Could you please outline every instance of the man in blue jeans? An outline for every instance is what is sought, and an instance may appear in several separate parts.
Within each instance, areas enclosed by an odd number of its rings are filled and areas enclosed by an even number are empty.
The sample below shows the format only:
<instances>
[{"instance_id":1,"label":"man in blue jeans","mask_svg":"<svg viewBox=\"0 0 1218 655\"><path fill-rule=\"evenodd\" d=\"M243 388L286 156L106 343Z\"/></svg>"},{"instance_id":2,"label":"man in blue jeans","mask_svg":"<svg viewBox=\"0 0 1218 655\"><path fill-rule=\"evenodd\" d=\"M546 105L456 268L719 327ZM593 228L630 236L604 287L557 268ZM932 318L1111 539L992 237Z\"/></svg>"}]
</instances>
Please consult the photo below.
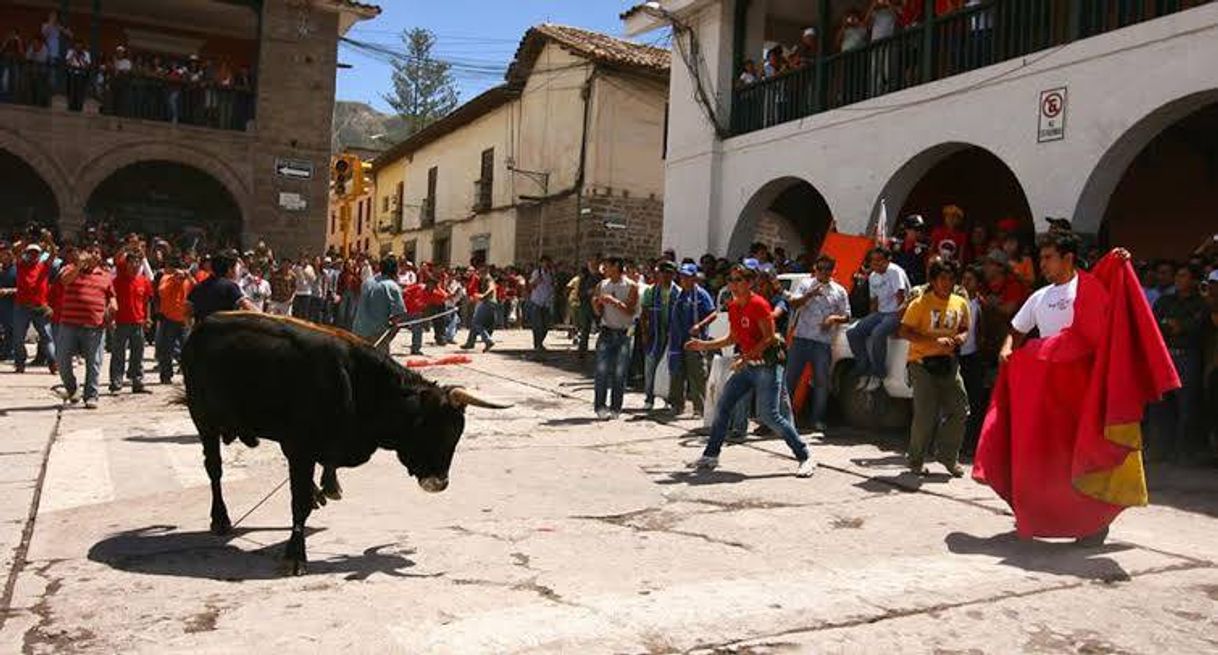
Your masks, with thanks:
<instances>
[{"instance_id":1,"label":"man in blue jeans","mask_svg":"<svg viewBox=\"0 0 1218 655\"><path fill-rule=\"evenodd\" d=\"M813 372L812 386L813 390L812 416L813 430L823 435L829 394L829 384L832 362L832 343L841 326L849 322L851 316L848 295L844 288L831 278L837 262L829 255L821 255L816 262L814 277L801 281L791 295L790 304L796 311L792 340L787 359L786 386L793 395L796 391L805 367L811 363Z\"/></svg>"},{"instance_id":2,"label":"man in blue jeans","mask_svg":"<svg viewBox=\"0 0 1218 655\"><path fill-rule=\"evenodd\" d=\"M900 319L899 314L911 288L908 277L902 268L891 261L891 252L886 248L878 247L869 252L868 259L871 271L868 278L870 293L870 313L846 333L855 362L855 370L860 376L858 389L872 392L880 388L887 374L887 363L888 339L899 329Z\"/></svg>"},{"instance_id":3,"label":"man in blue jeans","mask_svg":"<svg viewBox=\"0 0 1218 655\"><path fill-rule=\"evenodd\" d=\"M605 277L591 293L592 310L601 319L601 327L596 346L596 363L594 397L594 407L597 417L602 420L615 419L620 415L624 401L624 394L632 351L630 330L634 322L634 313L639 301L638 285L623 275L623 259L611 256L604 261Z\"/></svg>"},{"instance_id":4,"label":"man in blue jeans","mask_svg":"<svg viewBox=\"0 0 1218 655\"><path fill-rule=\"evenodd\" d=\"M740 353L731 365L733 373L725 384L716 408L709 441L701 457L688 465L691 469L712 470L718 466L718 458L727 433L731 414L738 401L751 391L757 396L758 419L786 441L799 463L796 477L809 477L815 472L816 464L792 423L780 410L784 392L783 369L772 352L779 343L769 302L750 288L757 272L742 265L735 265L729 275L728 282L733 298L728 304L730 334L715 341L691 339L685 347L695 351L718 350L736 344Z\"/></svg>"}]
</instances>

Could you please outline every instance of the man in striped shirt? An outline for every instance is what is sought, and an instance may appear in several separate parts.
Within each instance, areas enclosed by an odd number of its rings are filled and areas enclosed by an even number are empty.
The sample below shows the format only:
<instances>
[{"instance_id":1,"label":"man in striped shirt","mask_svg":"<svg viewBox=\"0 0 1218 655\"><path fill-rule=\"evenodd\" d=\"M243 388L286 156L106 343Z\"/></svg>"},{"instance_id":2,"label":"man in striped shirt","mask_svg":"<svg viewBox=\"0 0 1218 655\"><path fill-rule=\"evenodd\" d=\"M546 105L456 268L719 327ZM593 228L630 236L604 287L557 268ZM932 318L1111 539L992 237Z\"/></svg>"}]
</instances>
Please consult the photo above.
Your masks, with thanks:
<instances>
[{"instance_id":1,"label":"man in striped shirt","mask_svg":"<svg viewBox=\"0 0 1218 655\"><path fill-rule=\"evenodd\" d=\"M112 318L117 309L115 294L111 275L101 264L101 253L96 245L80 251L75 262L68 262L61 271L59 279L64 289L55 351L64 388L62 397L74 403L80 398L78 385L73 366L73 357L79 354L85 362L86 370L83 399L86 409L96 409L99 392L99 378L103 355L102 344L105 324Z\"/></svg>"}]
</instances>

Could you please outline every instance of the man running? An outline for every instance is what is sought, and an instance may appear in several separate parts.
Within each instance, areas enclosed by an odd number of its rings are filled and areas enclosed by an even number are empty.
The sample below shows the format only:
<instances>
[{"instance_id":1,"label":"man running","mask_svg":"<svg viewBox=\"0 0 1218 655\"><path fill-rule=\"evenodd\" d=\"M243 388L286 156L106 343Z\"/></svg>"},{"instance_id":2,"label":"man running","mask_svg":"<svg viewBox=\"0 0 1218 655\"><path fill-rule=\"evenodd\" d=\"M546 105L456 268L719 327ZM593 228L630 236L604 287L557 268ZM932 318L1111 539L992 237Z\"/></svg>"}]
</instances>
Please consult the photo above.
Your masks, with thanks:
<instances>
[{"instance_id":1,"label":"man running","mask_svg":"<svg viewBox=\"0 0 1218 655\"><path fill-rule=\"evenodd\" d=\"M782 368L777 353L780 349L770 305L766 299L751 290L757 271L737 263L729 272L728 282L733 298L728 304L730 334L720 339L711 341L691 339L685 347L695 351L719 350L734 344L738 346L739 354L731 365L733 373L724 385L717 405L710 438L702 456L689 464L691 469L712 470L718 466L718 457L727 434L732 412L738 402L751 392L756 394L758 419L786 441L799 463L796 473L797 478L813 476L816 464L794 426L780 411L784 389Z\"/></svg>"}]
</instances>

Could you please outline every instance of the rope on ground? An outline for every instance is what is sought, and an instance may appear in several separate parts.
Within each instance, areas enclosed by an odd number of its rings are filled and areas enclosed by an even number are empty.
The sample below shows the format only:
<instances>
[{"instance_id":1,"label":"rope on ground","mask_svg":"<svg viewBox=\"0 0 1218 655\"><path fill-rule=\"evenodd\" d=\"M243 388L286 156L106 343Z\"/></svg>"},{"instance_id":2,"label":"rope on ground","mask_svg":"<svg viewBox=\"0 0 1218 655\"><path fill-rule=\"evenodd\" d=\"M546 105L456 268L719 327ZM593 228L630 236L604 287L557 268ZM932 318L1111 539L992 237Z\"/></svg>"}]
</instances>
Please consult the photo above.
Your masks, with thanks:
<instances>
[{"instance_id":1,"label":"rope on ground","mask_svg":"<svg viewBox=\"0 0 1218 655\"><path fill-rule=\"evenodd\" d=\"M289 481L290 477L286 477L273 489L256 504L236 521L232 524L233 529L242 523L242 522L269 500Z\"/></svg>"}]
</instances>

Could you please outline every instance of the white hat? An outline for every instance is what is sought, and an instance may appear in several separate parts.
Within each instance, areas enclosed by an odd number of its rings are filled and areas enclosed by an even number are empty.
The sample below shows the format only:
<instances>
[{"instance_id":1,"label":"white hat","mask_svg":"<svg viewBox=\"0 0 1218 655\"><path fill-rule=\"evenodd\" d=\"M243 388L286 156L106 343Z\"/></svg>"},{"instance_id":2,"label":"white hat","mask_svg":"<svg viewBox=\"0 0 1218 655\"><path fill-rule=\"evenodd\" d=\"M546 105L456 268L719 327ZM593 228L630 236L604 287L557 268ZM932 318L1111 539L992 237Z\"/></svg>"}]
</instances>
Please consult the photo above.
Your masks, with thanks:
<instances>
[{"instance_id":1,"label":"white hat","mask_svg":"<svg viewBox=\"0 0 1218 655\"><path fill-rule=\"evenodd\" d=\"M817 35L817 31L815 27L806 27L803 32L803 36L811 36L813 37Z\"/></svg>"},{"instance_id":2,"label":"white hat","mask_svg":"<svg viewBox=\"0 0 1218 655\"><path fill-rule=\"evenodd\" d=\"M40 245L36 243L30 243L25 246L24 251L27 252L32 251L40 253L43 251Z\"/></svg>"},{"instance_id":3,"label":"white hat","mask_svg":"<svg viewBox=\"0 0 1218 655\"><path fill-rule=\"evenodd\" d=\"M1208 277L1208 281L1218 283L1218 269L1214 269L1216 270L1211 271Z\"/></svg>"}]
</instances>

